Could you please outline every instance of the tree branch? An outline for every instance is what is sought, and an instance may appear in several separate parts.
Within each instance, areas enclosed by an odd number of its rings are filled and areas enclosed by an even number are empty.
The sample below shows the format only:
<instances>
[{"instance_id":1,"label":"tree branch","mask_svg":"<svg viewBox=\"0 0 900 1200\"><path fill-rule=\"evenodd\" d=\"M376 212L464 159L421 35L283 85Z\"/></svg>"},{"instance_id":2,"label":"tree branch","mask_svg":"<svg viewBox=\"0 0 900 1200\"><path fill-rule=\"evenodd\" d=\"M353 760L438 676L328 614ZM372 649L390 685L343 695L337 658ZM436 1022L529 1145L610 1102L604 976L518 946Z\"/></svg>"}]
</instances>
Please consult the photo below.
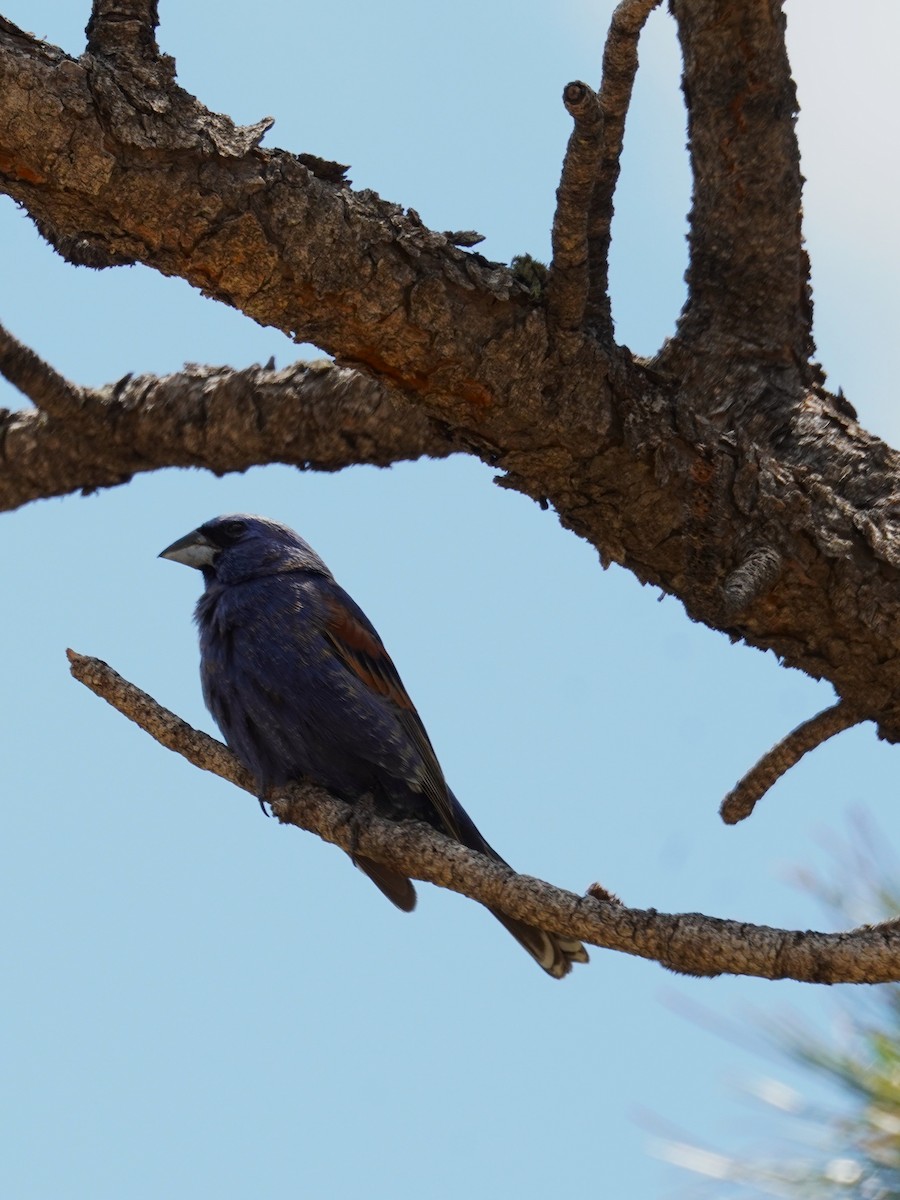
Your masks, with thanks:
<instances>
[{"instance_id":1,"label":"tree branch","mask_svg":"<svg viewBox=\"0 0 900 1200\"><path fill-rule=\"evenodd\" d=\"M564 104L576 123L565 154L552 233L553 256L547 288L549 314L559 329L569 332L587 326L601 339L613 338L608 283L608 260L614 191L618 179L626 116L638 63L637 44L643 25L660 0L623 0L614 11L604 51L603 78L599 95L579 80L568 84L563 93Z\"/></svg>"},{"instance_id":2,"label":"tree branch","mask_svg":"<svg viewBox=\"0 0 900 1200\"><path fill-rule=\"evenodd\" d=\"M108 55L123 54L140 58L153 59L159 55L154 32L158 25L157 0L93 0L92 11L86 30L88 53Z\"/></svg>"},{"instance_id":3,"label":"tree branch","mask_svg":"<svg viewBox=\"0 0 900 1200\"><path fill-rule=\"evenodd\" d=\"M720 816L725 823L734 824L750 816L756 804L774 784L806 754L837 734L859 723L863 718L845 702L839 702L799 725L764 755L723 800L720 806Z\"/></svg>"},{"instance_id":4,"label":"tree branch","mask_svg":"<svg viewBox=\"0 0 900 1200\"><path fill-rule=\"evenodd\" d=\"M638 65L638 44L641 32L651 12L660 4L661 0L622 0L614 10L605 45L599 103L602 116L602 153L588 213L588 247L589 281L586 323L602 337L613 335L608 280L608 265L614 192L618 181L626 118Z\"/></svg>"},{"instance_id":5,"label":"tree branch","mask_svg":"<svg viewBox=\"0 0 900 1200\"><path fill-rule=\"evenodd\" d=\"M587 216L603 150L603 121L598 97L588 85L576 80L568 84L563 93L564 104L575 123L565 154L552 231L553 256L547 284L548 309L552 320L563 331L579 330L583 325L588 295L588 236Z\"/></svg>"},{"instance_id":6,"label":"tree branch","mask_svg":"<svg viewBox=\"0 0 900 1200\"><path fill-rule=\"evenodd\" d=\"M656 960L673 971L702 975L741 974L821 983L897 981L900 977L900 930L889 924L836 934L779 930L691 914L670 915L624 907L597 884L583 897L528 876L520 875L417 822L396 823L371 815L354 821L352 808L314 785L294 784L267 797L278 820L315 833L326 841L384 863L409 875L454 891L540 927L596 945ZM67 651L73 676L166 746L194 763L257 796L253 780L222 744L190 727L100 660Z\"/></svg>"},{"instance_id":7,"label":"tree branch","mask_svg":"<svg viewBox=\"0 0 900 1200\"><path fill-rule=\"evenodd\" d=\"M797 325L785 330L776 355L766 348L786 312L779 271L795 280L794 301L803 292L791 187L774 186L777 203L765 206L766 184L751 179L743 216L738 197L752 168L769 169L750 143L758 125L761 151L772 140L776 181L794 179L793 108L772 98L792 96L775 0L740 6L720 0L676 0L691 80L706 53L715 86L690 93L695 136L696 210L728 234L721 297L728 318L732 288L747 311L752 341L738 345L719 328L687 323L652 371L621 349L574 330L558 346L545 306L505 268L459 249L400 207L313 174L297 156L258 147L259 129L239 130L176 88L164 62L131 70L96 56L76 61L0 22L0 186L24 205L53 244L79 260L104 265L132 257L190 282L263 323L311 338L348 365L361 364L408 407L387 407L388 433L379 435L365 414L350 418L350 433L362 426L360 449L315 427L297 435L289 407L278 438L261 436L255 384L231 410L226 421L173 423L164 454L152 430L151 387L129 393L137 414L125 415L114 394L75 425L41 413L4 414L0 436L0 490L7 506L77 487L108 486L152 465L208 465L215 470L240 469L264 457L334 468L350 461L382 461L430 450L468 449L503 472L501 482L555 508L563 524L644 581L680 597L691 617L778 655L785 663L832 682L837 693L892 741L900 740L900 607L896 594L900 560L900 457L857 426L846 402L802 381L807 367L794 363ZM738 148L732 197L720 162L705 199L702 167L713 130ZM759 263L733 240L744 220L766 243ZM716 64L740 54L746 93ZM781 572L742 570L758 546ZM769 253L768 227L787 213L793 223ZM717 294L697 276L701 308ZM755 324L771 301L774 325Z\"/></svg>"},{"instance_id":8,"label":"tree branch","mask_svg":"<svg viewBox=\"0 0 900 1200\"><path fill-rule=\"evenodd\" d=\"M65 379L28 347L17 340L10 332L0 325L0 374L44 413L62 418L70 417L78 411L87 396L84 390Z\"/></svg>"},{"instance_id":9,"label":"tree branch","mask_svg":"<svg viewBox=\"0 0 900 1200\"><path fill-rule=\"evenodd\" d=\"M365 364L411 392L445 391L476 406L491 401L489 386L472 378L468 364L482 356L499 376L510 355L522 350L528 360L535 354L519 331L530 304L509 270L452 245L442 234L426 229L415 212L319 178L297 156L258 146L270 120L242 129L220 114L211 113L175 84L173 61L163 56L149 62L99 55L50 62L40 43L0 28L0 168L3 190L27 207L42 233L65 258L96 267L139 261L183 278L207 294L300 341L311 341L349 365ZM486 303L472 308L473 292Z\"/></svg>"},{"instance_id":10,"label":"tree branch","mask_svg":"<svg viewBox=\"0 0 900 1200\"><path fill-rule=\"evenodd\" d=\"M197 466L221 474L271 462L330 472L360 462L382 466L426 456L440 459L464 447L450 433L409 404L400 393L363 374L325 362L295 365L280 371L255 366L241 370L194 366L174 375L129 377L97 390L79 389L61 377L24 347L7 360L0 326L0 371L32 398L44 400L41 412L0 410L0 511L14 508L36 498L119 485L136 474L169 466Z\"/></svg>"},{"instance_id":11,"label":"tree branch","mask_svg":"<svg viewBox=\"0 0 900 1200\"><path fill-rule=\"evenodd\" d=\"M694 179L690 232L689 298L678 327L678 340L694 347L701 343L722 358L730 354L800 371L807 384L815 378L807 368L813 349L811 333L812 312L808 258L802 244L800 160L794 125L798 106L784 39L783 0L759 0L747 5L729 0L672 0L684 57L683 88L688 111L689 148Z\"/></svg>"}]
</instances>

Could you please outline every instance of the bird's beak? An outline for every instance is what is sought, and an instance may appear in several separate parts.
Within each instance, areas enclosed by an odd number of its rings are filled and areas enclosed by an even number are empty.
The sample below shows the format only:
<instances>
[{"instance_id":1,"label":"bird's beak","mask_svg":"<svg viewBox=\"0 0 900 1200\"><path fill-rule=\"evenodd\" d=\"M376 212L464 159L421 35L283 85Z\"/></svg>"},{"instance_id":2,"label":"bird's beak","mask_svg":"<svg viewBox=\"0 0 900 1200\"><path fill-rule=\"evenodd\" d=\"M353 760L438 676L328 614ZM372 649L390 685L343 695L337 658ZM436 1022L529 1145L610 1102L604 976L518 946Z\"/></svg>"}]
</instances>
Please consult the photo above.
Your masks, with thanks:
<instances>
[{"instance_id":1,"label":"bird's beak","mask_svg":"<svg viewBox=\"0 0 900 1200\"><path fill-rule=\"evenodd\" d=\"M213 545L200 530L195 530L174 542L160 553L159 557L199 569L211 567L219 548Z\"/></svg>"}]
</instances>

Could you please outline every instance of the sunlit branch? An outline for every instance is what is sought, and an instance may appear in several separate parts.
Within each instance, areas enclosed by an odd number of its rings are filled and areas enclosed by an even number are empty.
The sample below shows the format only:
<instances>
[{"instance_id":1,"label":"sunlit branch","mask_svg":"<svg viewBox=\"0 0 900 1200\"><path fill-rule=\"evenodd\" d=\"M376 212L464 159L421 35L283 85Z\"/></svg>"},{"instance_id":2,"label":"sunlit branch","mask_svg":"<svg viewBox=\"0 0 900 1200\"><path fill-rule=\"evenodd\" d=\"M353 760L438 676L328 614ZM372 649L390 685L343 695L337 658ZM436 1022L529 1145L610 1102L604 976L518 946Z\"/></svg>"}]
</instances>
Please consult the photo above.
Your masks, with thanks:
<instances>
[{"instance_id":1,"label":"sunlit branch","mask_svg":"<svg viewBox=\"0 0 900 1200\"><path fill-rule=\"evenodd\" d=\"M317 834L326 841L388 865L412 877L455 891L530 923L596 945L655 960L674 971L697 975L740 974L814 982L883 982L900 980L900 931L892 926L869 927L838 934L781 930L692 914L668 914L625 907L600 885L592 885L591 895L576 895L487 859L417 822L393 822L367 814L354 821L352 808L314 785L296 784L267 796L277 819ZM68 651L72 675L163 744L197 765L257 795L257 789L226 747L186 724L99 660Z\"/></svg>"}]
</instances>

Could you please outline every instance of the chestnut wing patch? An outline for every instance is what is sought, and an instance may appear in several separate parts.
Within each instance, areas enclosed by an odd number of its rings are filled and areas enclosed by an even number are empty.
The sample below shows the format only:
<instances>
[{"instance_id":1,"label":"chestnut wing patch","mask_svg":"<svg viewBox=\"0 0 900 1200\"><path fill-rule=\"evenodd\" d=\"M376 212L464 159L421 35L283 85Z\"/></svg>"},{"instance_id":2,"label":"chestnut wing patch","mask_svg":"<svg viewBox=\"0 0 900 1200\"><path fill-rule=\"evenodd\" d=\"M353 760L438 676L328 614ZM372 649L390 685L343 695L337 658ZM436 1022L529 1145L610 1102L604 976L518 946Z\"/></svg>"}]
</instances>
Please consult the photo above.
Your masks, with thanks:
<instances>
[{"instance_id":1,"label":"chestnut wing patch","mask_svg":"<svg viewBox=\"0 0 900 1200\"><path fill-rule=\"evenodd\" d=\"M447 832L459 840L460 833L448 795L448 789L434 751L423 725L400 679L398 672L379 638L335 597L328 600L329 614L324 633L338 657L365 686L391 703L397 713L398 719L418 750L426 770L421 787L432 803Z\"/></svg>"},{"instance_id":2,"label":"chestnut wing patch","mask_svg":"<svg viewBox=\"0 0 900 1200\"><path fill-rule=\"evenodd\" d=\"M388 699L401 710L414 711L412 703L403 686L395 667L378 638L368 630L343 606L337 600L328 600L329 617L325 630L325 635L342 660L367 687Z\"/></svg>"}]
</instances>

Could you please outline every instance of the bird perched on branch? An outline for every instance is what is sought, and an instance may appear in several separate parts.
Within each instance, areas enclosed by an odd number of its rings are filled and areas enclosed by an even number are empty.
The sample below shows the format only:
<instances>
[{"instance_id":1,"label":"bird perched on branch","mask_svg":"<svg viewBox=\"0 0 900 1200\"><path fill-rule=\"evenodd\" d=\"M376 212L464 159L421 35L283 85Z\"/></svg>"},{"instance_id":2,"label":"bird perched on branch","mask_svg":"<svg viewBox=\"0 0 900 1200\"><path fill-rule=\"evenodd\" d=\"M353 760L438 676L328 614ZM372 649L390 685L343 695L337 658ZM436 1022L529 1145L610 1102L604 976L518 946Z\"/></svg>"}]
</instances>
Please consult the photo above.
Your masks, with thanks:
<instances>
[{"instance_id":1,"label":"bird perched on branch","mask_svg":"<svg viewBox=\"0 0 900 1200\"><path fill-rule=\"evenodd\" d=\"M233 752L258 781L261 791L306 778L351 803L370 795L378 812L393 819L418 819L496 861L504 862L483 838L446 783L425 729L375 629L308 544L290 528L259 516L232 514L212 519L166 548L159 556L202 570L206 587L194 614L199 628L203 697ZM494 915L549 974L559 979L588 957L582 943L540 930L492 908ZM417 899L411 880L391 868L357 855L353 860L398 908L411 912Z\"/></svg>"}]
</instances>

